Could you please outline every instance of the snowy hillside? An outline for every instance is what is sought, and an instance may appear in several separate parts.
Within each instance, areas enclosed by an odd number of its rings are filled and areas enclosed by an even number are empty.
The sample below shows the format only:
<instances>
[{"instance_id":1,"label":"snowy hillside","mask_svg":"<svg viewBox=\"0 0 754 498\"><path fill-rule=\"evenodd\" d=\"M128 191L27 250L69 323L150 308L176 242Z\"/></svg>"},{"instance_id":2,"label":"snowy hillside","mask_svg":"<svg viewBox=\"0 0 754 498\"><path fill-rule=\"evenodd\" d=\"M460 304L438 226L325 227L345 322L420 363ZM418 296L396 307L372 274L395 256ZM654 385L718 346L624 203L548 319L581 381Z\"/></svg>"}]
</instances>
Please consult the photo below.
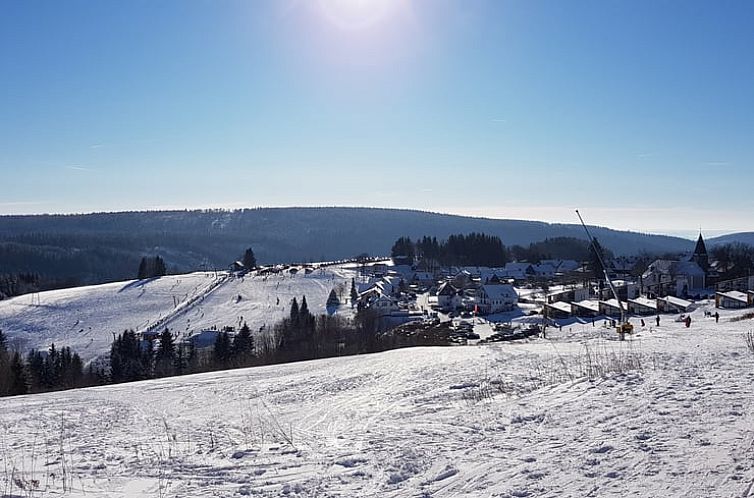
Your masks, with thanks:
<instances>
[{"instance_id":1,"label":"snowy hillside","mask_svg":"<svg viewBox=\"0 0 754 498\"><path fill-rule=\"evenodd\" d=\"M747 349L742 335L754 327L752 320L730 322L727 311L718 325L699 309L689 330L667 317L658 329L643 328L631 341L617 342L608 330L578 325L551 335L549 340L482 346L408 349L363 356L338 358L0 400L0 470L0 494L31 496L16 486L37 487L50 495L66 487L72 496L146 496L533 497L537 496L750 497L754 480L754 357ZM12 473L16 484L6 482Z\"/></svg>"},{"instance_id":2,"label":"snowy hillside","mask_svg":"<svg viewBox=\"0 0 754 498\"><path fill-rule=\"evenodd\" d=\"M142 281L132 281L53 291L24 296L0 302L0 329L6 333L13 344L24 350L31 348L46 349L53 343L59 346L71 346L86 362L108 351L114 335L128 329L143 330L157 324L183 334L196 333L205 328L237 325L245 320L254 331L266 324L271 326L289 311L291 299L305 296L313 313L324 313L328 295L333 288L344 285L346 296L354 272L338 267L328 267L310 273L237 277L227 272L177 275ZM341 312L350 313L345 306Z\"/></svg>"}]
</instances>

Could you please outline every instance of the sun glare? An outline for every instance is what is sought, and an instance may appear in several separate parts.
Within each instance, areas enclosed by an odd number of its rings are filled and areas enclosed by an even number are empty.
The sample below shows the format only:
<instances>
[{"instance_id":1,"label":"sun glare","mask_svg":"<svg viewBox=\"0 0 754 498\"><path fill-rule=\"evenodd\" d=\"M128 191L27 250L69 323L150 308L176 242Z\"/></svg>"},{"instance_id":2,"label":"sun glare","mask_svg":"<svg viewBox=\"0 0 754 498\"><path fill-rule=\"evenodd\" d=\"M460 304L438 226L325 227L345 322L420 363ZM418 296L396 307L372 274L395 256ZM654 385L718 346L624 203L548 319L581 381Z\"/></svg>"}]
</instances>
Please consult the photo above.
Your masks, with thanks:
<instances>
[{"instance_id":1,"label":"sun glare","mask_svg":"<svg viewBox=\"0 0 754 498\"><path fill-rule=\"evenodd\" d=\"M318 0L319 5L325 17L332 23L342 29L351 30L367 29L386 21L401 7L405 0Z\"/></svg>"}]
</instances>

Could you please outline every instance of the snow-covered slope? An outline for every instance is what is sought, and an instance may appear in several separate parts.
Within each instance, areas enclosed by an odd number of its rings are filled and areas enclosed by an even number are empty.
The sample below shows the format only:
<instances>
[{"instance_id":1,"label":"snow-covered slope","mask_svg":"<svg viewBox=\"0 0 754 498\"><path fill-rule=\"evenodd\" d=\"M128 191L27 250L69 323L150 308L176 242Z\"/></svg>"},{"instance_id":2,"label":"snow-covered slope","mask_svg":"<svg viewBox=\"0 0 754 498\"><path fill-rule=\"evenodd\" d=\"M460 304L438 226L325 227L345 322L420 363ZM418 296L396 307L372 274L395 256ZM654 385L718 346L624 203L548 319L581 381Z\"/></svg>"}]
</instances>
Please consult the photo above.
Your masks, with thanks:
<instances>
[{"instance_id":1,"label":"snow-covered slope","mask_svg":"<svg viewBox=\"0 0 754 498\"><path fill-rule=\"evenodd\" d=\"M651 331L648 326L621 344L607 330L577 325L529 343L443 348L417 348L356 357L338 358L0 400L0 493L29 495L4 481L11 474L25 487L35 480L49 494L62 491L64 479L73 496L160 496L519 497L551 496L750 497L754 480L754 356L747 350L742 334L754 328L752 320L730 322L726 312L718 325L697 311L690 329L669 319Z\"/></svg>"},{"instance_id":2,"label":"snow-covered slope","mask_svg":"<svg viewBox=\"0 0 754 498\"><path fill-rule=\"evenodd\" d=\"M254 331L265 324L272 325L289 311L291 299L305 296L312 313L324 313L328 294L334 288L341 286L347 296L353 272L339 267L327 267L308 274L236 277L226 272L177 275L142 281L132 281L53 291L24 296L0 302L0 329L6 333L13 344L24 350L32 348L47 349L52 342L59 346L71 346L86 361L107 352L115 334L131 329L141 331L157 324L186 335L213 326L237 325L245 320ZM340 312L349 313L346 306Z\"/></svg>"}]
</instances>

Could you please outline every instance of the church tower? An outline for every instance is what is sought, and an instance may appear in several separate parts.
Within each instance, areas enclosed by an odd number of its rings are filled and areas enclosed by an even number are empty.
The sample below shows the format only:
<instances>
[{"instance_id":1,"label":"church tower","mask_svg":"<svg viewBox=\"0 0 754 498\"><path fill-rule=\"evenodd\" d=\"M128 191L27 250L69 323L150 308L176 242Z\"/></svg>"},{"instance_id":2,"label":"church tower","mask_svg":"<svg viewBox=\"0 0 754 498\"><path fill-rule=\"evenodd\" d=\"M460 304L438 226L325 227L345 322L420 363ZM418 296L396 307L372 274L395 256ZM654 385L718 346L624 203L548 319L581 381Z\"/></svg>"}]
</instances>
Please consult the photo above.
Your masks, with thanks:
<instances>
[{"instance_id":1,"label":"church tower","mask_svg":"<svg viewBox=\"0 0 754 498\"><path fill-rule=\"evenodd\" d=\"M696 263L707 273L709 269L709 259L705 243L702 236L701 232L700 232L695 248L690 260Z\"/></svg>"}]
</instances>

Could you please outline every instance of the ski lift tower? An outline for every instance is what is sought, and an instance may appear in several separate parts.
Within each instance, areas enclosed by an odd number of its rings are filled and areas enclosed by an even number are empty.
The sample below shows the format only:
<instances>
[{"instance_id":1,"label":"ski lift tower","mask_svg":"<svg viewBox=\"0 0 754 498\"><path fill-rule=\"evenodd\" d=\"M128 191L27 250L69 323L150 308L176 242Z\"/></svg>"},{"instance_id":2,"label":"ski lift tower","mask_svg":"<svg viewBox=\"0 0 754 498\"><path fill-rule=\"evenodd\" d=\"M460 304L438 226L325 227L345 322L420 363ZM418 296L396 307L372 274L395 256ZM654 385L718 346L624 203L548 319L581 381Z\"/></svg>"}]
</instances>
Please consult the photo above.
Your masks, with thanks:
<instances>
[{"instance_id":1,"label":"ski lift tower","mask_svg":"<svg viewBox=\"0 0 754 498\"><path fill-rule=\"evenodd\" d=\"M586 233L592 249L596 255L603 272L606 281L613 295L617 302L620 313L620 322L616 328L616 332L619 334L620 340L624 340L625 334L629 334L633 332L633 325L627 321L624 309L615 287L609 276L607 269L601 254L597 249L595 241L577 208L576 213Z\"/></svg>"}]
</instances>

